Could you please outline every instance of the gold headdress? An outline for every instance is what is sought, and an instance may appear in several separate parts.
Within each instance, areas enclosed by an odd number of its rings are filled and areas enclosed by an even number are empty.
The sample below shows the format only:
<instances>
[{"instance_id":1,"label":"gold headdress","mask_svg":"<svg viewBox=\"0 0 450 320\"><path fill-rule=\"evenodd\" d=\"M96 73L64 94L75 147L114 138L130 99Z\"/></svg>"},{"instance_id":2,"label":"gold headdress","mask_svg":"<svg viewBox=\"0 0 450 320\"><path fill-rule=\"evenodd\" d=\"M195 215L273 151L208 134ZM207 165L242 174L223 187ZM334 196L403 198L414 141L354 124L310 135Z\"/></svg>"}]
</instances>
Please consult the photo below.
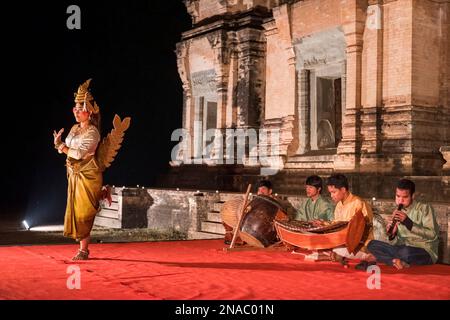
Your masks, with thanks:
<instances>
[{"instance_id":1,"label":"gold headdress","mask_svg":"<svg viewBox=\"0 0 450 320\"><path fill-rule=\"evenodd\" d=\"M78 91L77 93L74 93L75 101L77 103L82 103L85 110L92 113L96 114L100 111L99 107L94 100L93 96L89 90L89 86L92 79L88 79L88 80L83 83L83 84L79 86Z\"/></svg>"}]
</instances>

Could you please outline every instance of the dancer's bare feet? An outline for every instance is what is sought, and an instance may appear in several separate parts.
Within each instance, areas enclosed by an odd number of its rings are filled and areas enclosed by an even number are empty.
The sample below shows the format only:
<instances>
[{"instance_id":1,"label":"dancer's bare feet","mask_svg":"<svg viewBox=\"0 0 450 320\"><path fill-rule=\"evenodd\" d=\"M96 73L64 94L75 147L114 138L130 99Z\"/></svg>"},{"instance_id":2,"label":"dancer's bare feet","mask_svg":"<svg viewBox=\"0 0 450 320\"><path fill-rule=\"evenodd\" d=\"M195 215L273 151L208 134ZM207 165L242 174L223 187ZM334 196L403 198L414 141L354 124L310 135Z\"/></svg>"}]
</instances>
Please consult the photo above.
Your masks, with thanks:
<instances>
[{"instance_id":1,"label":"dancer's bare feet","mask_svg":"<svg viewBox=\"0 0 450 320\"><path fill-rule=\"evenodd\" d=\"M89 254L89 250L83 250L79 249L77 253L72 259L72 261L84 260L88 260Z\"/></svg>"},{"instance_id":2,"label":"dancer's bare feet","mask_svg":"<svg viewBox=\"0 0 450 320\"><path fill-rule=\"evenodd\" d=\"M397 269L400 270L405 268L409 268L410 265L407 263L399 259L393 259L392 262L393 262L393 266Z\"/></svg>"}]
</instances>

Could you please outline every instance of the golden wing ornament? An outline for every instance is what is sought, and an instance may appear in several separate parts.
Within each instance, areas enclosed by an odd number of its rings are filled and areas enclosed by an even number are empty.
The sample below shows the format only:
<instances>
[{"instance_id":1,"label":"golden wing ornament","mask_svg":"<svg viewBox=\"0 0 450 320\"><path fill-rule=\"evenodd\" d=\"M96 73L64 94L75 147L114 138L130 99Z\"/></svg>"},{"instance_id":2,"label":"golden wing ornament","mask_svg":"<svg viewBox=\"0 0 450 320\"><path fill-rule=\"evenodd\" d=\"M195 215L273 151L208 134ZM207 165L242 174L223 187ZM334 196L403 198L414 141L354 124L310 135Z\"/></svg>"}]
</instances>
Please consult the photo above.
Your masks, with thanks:
<instances>
[{"instance_id":1,"label":"golden wing ornament","mask_svg":"<svg viewBox=\"0 0 450 320\"><path fill-rule=\"evenodd\" d=\"M121 146L123 139L125 131L129 128L131 119L129 116L122 121L120 117L116 114L113 121L113 125L114 127L111 131L103 140L99 146L96 155L98 164L102 171L111 166L111 162L112 163L117 153Z\"/></svg>"}]
</instances>

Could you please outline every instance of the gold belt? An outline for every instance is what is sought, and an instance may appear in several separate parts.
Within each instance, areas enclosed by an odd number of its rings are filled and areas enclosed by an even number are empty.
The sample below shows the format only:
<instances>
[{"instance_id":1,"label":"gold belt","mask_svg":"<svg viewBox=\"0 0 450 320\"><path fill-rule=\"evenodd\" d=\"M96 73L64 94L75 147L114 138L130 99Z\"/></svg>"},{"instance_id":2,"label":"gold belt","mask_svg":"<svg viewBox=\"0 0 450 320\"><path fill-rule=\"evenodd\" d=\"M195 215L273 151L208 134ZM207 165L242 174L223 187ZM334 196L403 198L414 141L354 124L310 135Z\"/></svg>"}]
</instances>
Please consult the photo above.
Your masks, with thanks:
<instances>
[{"instance_id":1,"label":"gold belt","mask_svg":"<svg viewBox=\"0 0 450 320\"><path fill-rule=\"evenodd\" d=\"M89 158L81 160L76 160L71 158L67 158L66 162L66 166L68 170L69 171L76 174L83 171L93 169L99 169L94 156L89 157Z\"/></svg>"}]
</instances>

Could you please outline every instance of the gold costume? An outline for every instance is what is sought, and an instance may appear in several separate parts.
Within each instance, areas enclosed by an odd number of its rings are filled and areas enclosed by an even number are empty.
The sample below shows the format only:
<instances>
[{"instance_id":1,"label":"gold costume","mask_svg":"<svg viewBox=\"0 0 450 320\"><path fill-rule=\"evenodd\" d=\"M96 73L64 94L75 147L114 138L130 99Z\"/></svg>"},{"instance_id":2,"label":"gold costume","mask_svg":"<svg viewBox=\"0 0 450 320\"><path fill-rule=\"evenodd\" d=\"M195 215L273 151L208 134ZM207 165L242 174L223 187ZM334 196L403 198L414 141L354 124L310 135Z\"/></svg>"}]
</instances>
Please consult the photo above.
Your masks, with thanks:
<instances>
[{"instance_id":1,"label":"gold costume","mask_svg":"<svg viewBox=\"0 0 450 320\"><path fill-rule=\"evenodd\" d=\"M68 148L66 164L67 168L68 189L67 194L67 203L64 222L64 236L78 240L82 240L90 235L96 214L100 209L100 202L102 194L102 187L103 179L102 172L109 167L122 143L124 132L128 129L130 122L130 118L125 118L122 122L116 114L113 122L114 128L100 144L101 136L96 126L91 124L85 128L81 128L78 124L73 127L65 140L65 144ZM79 87L78 91L75 95L75 102L83 103L85 110L91 112L95 115L99 114L100 110L88 89L90 81L89 80Z\"/></svg>"},{"instance_id":2,"label":"gold costume","mask_svg":"<svg viewBox=\"0 0 450 320\"><path fill-rule=\"evenodd\" d=\"M67 204L65 216L64 231L64 236L73 238L79 240L86 238L90 234L96 214L99 210L99 203L103 180L101 171L94 156L99 141L100 136L96 128L91 125L85 133L76 134L78 125L74 126L66 139L66 144L69 149L68 156L66 161L67 171L68 185ZM90 148L91 153L87 152Z\"/></svg>"},{"instance_id":3,"label":"gold costume","mask_svg":"<svg viewBox=\"0 0 450 320\"><path fill-rule=\"evenodd\" d=\"M374 239L373 228L373 214L372 209L368 203L361 198L351 193L349 193L348 197L343 201L339 201L335 207L334 216L335 221L350 221L357 211L361 210L364 217L366 221L367 228L364 237L364 246L361 250L366 252L366 248L369 242Z\"/></svg>"}]
</instances>

